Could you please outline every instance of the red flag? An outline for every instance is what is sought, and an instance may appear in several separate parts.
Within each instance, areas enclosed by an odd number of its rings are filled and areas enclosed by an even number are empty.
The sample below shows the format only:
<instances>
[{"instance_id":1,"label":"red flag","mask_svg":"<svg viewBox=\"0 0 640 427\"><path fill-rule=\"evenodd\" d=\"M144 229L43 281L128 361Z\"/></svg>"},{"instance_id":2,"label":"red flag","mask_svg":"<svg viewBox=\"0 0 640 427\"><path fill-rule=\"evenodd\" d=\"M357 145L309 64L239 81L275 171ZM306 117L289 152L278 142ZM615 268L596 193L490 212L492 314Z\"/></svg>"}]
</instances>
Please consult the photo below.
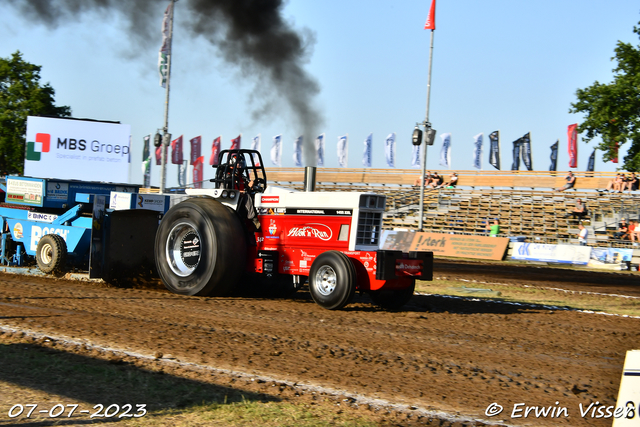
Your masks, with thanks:
<instances>
[{"instance_id":1,"label":"red flag","mask_svg":"<svg viewBox=\"0 0 640 427\"><path fill-rule=\"evenodd\" d=\"M172 141L171 145L172 151L172 163L175 164L182 164L183 162L183 136L181 135L180 137Z\"/></svg>"},{"instance_id":2,"label":"red flag","mask_svg":"<svg viewBox=\"0 0 640 427\"><path fill-rule=\"evenodd\" d=\"M202 188L203 174L203 168L204 156L201 156L191 162L194 168L193 171L193 178L194 188Z\"/></svg>"},{"instance_id":3,"label":"red flag","mask_svg":"<svg viewBox=\"0 0 640 427\"><path fill-rule=\"evenodd\" d=\"M241 146L241 135L239 135L239 136L231 141L232 143L230 149L233 150L239 150Z\"/></svg>"},{"instance_id":4,"label":"red flag","mask_svg":"<svg viewBox=\"0 0 640 427\"><path fill-rule=\"evenodd\" d=\"M435 10L436 0L432 0L431 8L430 9L424 28L425 29L435 30L436 29L435 24Z\"/></svg>"},{"instance_id":5,"label":"red flag","mask_svg":"<svg viewBox=\"0 0 640 427\"><path fill-rule=\"evenodd\" d=\"M201 136L197 136L199 137L192 138L190 141L191 145L190 158L190 163L193 165L196 160L201 156Z\"/></svg>"},{"instance_id":6,"label":"red flag","mask_svg":"<svg viewBox=\"0 0 640 427\"><path fill-rule=\"evenodd\" d=\"M212 147L212 151L209 163L212 166L218 166L218 158L221 148L221 137L217 137L213 142Z\"/></svg>"},{"instance_id":7,"label":"red flag","mask_svg":"<svg viewBox=\"0 0 640 427\"><path fill-rule=\"evenodd\" d=\"M618 156L619 144L617 141L615 144L615 157L612 157L612 163L618 163Z\"/></svg>"},{"instance_id":8,"label":"red flag","mask_svg":"<svg viewBox=\"0 0 640 427\"><path fill-rule=\"evenodd\" d=\"M155 151L156 161L156 165L161 165L162 157L161 159L162 153L162 144L161 146L156 148Z\"/></svg>"},{"instance_id":9,"label":"red flag","mask_svg":"<svg viewBox=\"0 0 640 427\"><path fill-rule=\"evenodd\" d=\"M577 124L573 124L568 126L568 143L569 165L570 168L577 168L577 158L578 154L577 139Z\"/></svg>"}]
</instances>

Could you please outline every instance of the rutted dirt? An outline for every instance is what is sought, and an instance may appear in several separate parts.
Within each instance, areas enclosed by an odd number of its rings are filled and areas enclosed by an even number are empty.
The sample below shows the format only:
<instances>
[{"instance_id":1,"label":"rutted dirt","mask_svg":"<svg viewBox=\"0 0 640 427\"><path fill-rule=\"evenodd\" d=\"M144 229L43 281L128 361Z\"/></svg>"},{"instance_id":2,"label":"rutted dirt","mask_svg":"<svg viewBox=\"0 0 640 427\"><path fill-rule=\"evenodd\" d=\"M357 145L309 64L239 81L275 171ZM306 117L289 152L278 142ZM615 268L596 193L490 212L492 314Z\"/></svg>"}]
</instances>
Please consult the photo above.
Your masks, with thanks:
<instances>
[{"instance_id":1,"label":"rutted dirt","mask_svg":"<svg viewBox=\"0 0 640 427\"><path fill-rule=\"evenodd\" d=\"M640 347L640 319L419 295L402 312L386 312L373 307L366 296L358 296L353 304L340 311L328 311L316 306L304 289L290 299L180 297L153 286L125 289L94 283L0 274L0 325L46 332L157 356L170 354L179 360L342 389L376 398L508 424L588 426L611 425L611 420L580 416L580 408L596 402L614 406L626 351ZM640 295L638 275L469 264L437 261L435 275L491 282L531 283L619 294ZM531 406L567 407L568 417L510 418L515 403ZM484 412L494 401L505 408L503 413L491 419Z\"/></svg>"}]
</instances>

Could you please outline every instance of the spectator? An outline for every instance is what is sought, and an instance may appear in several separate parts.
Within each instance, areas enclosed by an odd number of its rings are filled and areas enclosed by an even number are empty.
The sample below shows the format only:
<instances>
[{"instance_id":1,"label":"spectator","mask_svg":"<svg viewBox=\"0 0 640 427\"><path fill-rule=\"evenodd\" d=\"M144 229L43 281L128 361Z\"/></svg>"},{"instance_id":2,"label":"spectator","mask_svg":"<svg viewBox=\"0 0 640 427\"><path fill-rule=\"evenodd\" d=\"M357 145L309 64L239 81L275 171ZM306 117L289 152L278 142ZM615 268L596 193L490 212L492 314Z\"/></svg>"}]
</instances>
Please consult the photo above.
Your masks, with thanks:
<instances>
[{"instance_id":1,"label":"spectator","mask_svg":"<svg viewBox=\"0 0 640 427\"><path fill-rule=\"evenodd\" d=\"M558 191L564 191L566 190L574 187L576 178L575 177L571 171L570 170L565 178L567 182L564 186L557 189L555 190Z\"/></svg>"},{"instance_id":2,"label":"spectator","mask_svg":"<svg viewBox=\"0 0 640 427\"><path fill-rule=\"evenodd\" d=\"M436 188L441 185L443 181L442 177L437 174L437 172L434 172L433 174L430 182L429 185L430 188Z\"/></svg>"},{"instance_id":3,"label":"spectator","mask_svg":"<svg viewBox=\"0 0 640 427\"><path fill-rule=\"evenodd\" d=\"M581 222L579 225L579 231L578 236L579 244L582 246L586 246L587 244L588 232L588 228L587 230Z\"/></svg>"},{"instance_id":4,"label":"spectator","mask_svg":"<svg viewBox=\"0 0 640 427\"><path fill-rule=\"evenodd\" d=\"M574 208L573 211L566 215L566 217L572 216L574 220L575 219L579 219L582 220L587 214L588 216L588 211L585 204L582 203L581 199L577 198L579 199L576 199L576 203Z\"/></svg>"},{"instance_id":5,"label":"spectator","mask_svg":"<svg viewBox=\"0 0 640 427\"><path fill-rule=\"evenodd\" d=\"M431 180L431 173L428 171L426 171L425 174L425 180L424 178L425 187L428 186L428 185ZM414 182L414 186L418 187L419 185L420 187L420 178L417 178Z\"/></svg>"},{"instance_id":6,"label":"spectator","mask_svg":"<svg viewBox=\"0 0 640 427\"><path fill-rule=\"evenodd\" d=\"M625 181L622 191L624 191L625 188L629 190L629 192L638 190L638 186L639 182L637 177L636 177L635 173L632 173Z\"/></svg>"},{"instance_id":7,"label":"spectator","mask_svg":"<svg viewBox=\"0 0 640 427\"><path fill-rule=\"evenodd\" d=\"M617 230L614 234L614 238L620 240L621 240L625 239L629 237L628 233L629 233L628 225L625 218L622 218L618 226Z\"/></svg>"},{"instance_id":8,"label":"spectator","mask_svg":"<svg viewBox=\"0 0 640 427\"><path fill-rule=\"evenodd\" d=\"M630 220L630 221L628 229L628 237L632 242L637 241L637 237L639 230L640 232L640 228L638 225L638 221L634 220Z\"/></svg>"},{"instance_id":9,"label":"spectator","mask_svg":"<svg viewBox=\"0 0 640 427\"><path fill-rule=\"evenodd\" d=\"M606 189L604 191L620 192L623 188L624 184L624 180L621 174L618 173L615 178L611 180L608 184Z\"/></svg>"},{"instance_id":10,"label":"spectator","mask_svg":"<svg viewBox=\"0 0 640 427\"><path fill-rule=\"evenodd\" d=\"M487 224L486 229L489 230L489 236L492 237L497 237L500 232L500 228L499 221L498 219L494 219L492 224Z\"/></svg>"},{"instance_id":11,"label":"spectator","mask_svg":"<svg viewBox=\"0 0 640 427\"><path fill-rule=\"evenodd\" d=\"M454 188L457 184L458 177L457 173L453 172L450 176L448 181L438 186L438 188Z\"/></svg>"}]
</instances>

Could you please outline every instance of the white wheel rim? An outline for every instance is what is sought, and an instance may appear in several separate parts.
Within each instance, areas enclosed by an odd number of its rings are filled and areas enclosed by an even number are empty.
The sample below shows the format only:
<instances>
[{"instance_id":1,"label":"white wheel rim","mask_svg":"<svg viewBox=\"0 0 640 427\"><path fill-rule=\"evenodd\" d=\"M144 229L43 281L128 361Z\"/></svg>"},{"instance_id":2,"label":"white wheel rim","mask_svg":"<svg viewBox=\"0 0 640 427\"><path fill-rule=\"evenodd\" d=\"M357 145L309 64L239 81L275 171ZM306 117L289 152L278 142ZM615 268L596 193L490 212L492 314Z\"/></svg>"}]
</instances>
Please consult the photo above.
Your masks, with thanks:
<instances>
[{"instance_id":1,"label":"white wheel rim","mask_svg":"<svg viewBox=\"0 0 640 427\"><path fill-rule=\"evenodd\" d=\"M175 225L169 233L166 243L166 258L172 271L177 275L181 277L186 277L193 273L199 264L201 255L201 237L197 230L190 224L185 222L182 222Z\"/></svg>"},{"instance_id":2,"label":"white wheel rim","mask_svg":"<svg viewBox=\"0 0 640 427\"><path fill-rule=\"evenodd\" d=\"M330 266L325 265L319 268L315 275L314 286L318 293L324 296L327 296L333 293L336 287L337 275L334 269Z\"/></svg>"},{"instance_id":3,"label":"white wheel rim","mask_svg":"<svg viewBox=\"0 0 640 427\"><path fill-rule=\"evenodd\" d=\"M53 256L53 248L51 244L45 243L41 248L40 253L40 257L42 261L45 265L47 265L51 264Z\"/></svg>"}]
</instances>

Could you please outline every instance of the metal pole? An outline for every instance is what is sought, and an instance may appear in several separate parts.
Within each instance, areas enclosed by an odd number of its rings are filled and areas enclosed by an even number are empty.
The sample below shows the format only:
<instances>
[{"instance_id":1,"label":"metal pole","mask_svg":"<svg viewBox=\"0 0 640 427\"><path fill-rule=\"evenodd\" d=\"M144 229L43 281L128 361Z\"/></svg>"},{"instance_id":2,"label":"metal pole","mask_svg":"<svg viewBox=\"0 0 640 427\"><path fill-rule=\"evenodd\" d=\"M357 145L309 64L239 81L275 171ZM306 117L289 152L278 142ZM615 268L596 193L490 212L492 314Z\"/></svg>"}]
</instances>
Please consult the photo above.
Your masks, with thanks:
<instances>
[{"instance_id":1,"label":"metal pole","mask_svg":"<svg viewBox=\"0 0 640 427\"><path fill-rule=\"evenodd\" d=\"M172 0L171 13L169 27L169 54L167 60L167 74L166 85L165 108L164 120L163 135L161 146L161 174L160 193L164 193L166 185L166 173L167 151L167 147L171 141L168 141L170 138L168 131L169 102L170 88L170 78L172 55L172 41L173 25L175 4L177 0Z\"/></svg>"},{"instance_id":2,"label":"metal pole","mask_svg":"<svg viewBox=\"0 0 640 427\"><path fill-rule=\"evenodd\" d=\"M426 110L425 121L422 123L425 130L425 137L431 126L429 122L429 110L430 100L431 84L432 64L434 40L434 30L431 30L429 62L428 74L427 93ZM422 174L420 192L419 222L419 231L423 231L424 202L426 166L427 160L427 150L426 137L424 140L424 148L422 166Z\"/></svg>"}]
</instances>

